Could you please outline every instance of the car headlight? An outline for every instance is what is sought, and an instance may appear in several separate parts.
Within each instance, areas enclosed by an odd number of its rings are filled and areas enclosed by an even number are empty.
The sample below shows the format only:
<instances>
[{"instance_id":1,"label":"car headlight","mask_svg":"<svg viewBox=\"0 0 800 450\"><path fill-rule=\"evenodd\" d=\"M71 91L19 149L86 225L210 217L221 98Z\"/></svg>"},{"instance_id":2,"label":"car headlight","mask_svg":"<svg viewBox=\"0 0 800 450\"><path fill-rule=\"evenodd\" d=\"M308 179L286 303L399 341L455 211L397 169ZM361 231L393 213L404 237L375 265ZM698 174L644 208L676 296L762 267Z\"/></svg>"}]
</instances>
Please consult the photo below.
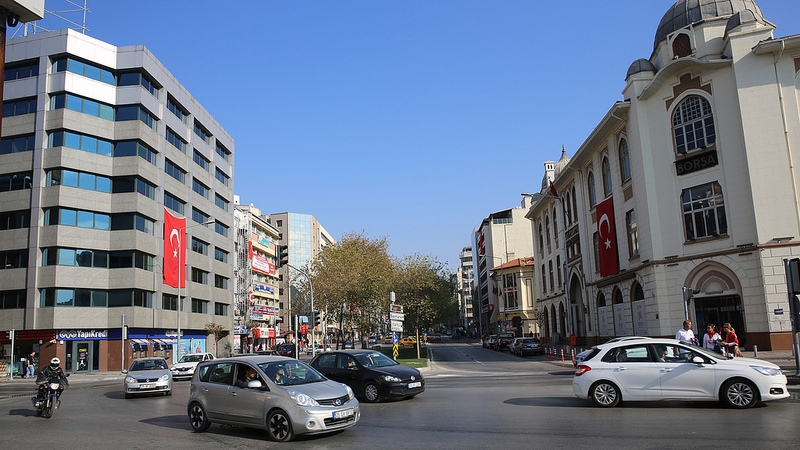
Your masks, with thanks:
<instances>
[{"instance_id":1,"label":"car headlight","mask_svg":"<svg viewBox=\"0 0 800 450\"><path fill-rule=\"evenodd\" d=\"M170 375L171 374L167 373L163 375L159 378L159 381L168 381L170 377Z\"/></svg>"},{"instance_id":2,"label":"car headlight","mask_svg":"<svg viewBox=\"0 0 800 450\"><path fill-rule=\"evenodd\" d=\"M348 399L353 399L354 397L354 393L351 388L347 385L346 384L342 384L346 390L347 391Z\"/></svg>"},{"instance_id":3,"label":"car headlight","mask_svg":"<svg viewBox=\"0 0 800 450\"><path fill-rule=\"evenodd\" d=\"M763 375L770 376L777 376L782 374L782 373L781 369L778 369L760 366L751 365L750 367Z\"/></svg>"},{"instance_id":4,"label":"car headlight","mask_svg":"<svg viewBox=\"0 0 800 450\"><path fill-rule=\"evenodd\" d=\"M287 391L291 398L297 405L306 407L319 406L319 405L315 399L305 394L300 393L292 390Z\"/></svg>"},{"instance_id":5,"label":"car headlight","mask_svg":"<svg viewBox=\"0 0 800 450\"><path fill-rule=\"evenodd\" d=\"M383 378L386 382L400 382L403 381L399 378L394 376L388 375L383 375L382 379Z\"/></svg>"},{"instance_id":6,"label":"car headlight","mask_svg":"<svg viewBox=\"0 0 800 450\"><path fill-rule=\"evenodd\" d=\"M128 383L134 383L138 381L134 378L130 376L128 376L125 378L125 382Z\"/></svg>"}]
</instances>

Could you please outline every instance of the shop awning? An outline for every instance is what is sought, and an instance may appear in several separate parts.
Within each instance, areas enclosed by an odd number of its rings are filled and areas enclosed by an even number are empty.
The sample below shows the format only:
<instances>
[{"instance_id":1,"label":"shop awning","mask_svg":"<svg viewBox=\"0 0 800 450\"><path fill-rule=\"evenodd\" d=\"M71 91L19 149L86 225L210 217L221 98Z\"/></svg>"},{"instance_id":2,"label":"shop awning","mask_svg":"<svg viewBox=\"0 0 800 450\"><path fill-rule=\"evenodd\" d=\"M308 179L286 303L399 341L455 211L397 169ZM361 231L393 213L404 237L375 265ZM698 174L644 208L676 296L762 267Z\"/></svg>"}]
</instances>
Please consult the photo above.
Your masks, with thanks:
<instances>
[{"instance_id":1,"label":"shop awning","mask_svg":"<svg viewBox=\"0 0 800 450\"><path fill-rule=\"evenodd\" d=\"M131 339L131 345L137 344L141 346L146 346L151 345L150 341L149 341L145 339Z\"/></svg>"},{"instance_id":2,"label":"shop awning","mask_svg":"<svg viewBox=\"0 0 800 450\"><path fill-rule=\"evenodd\" d=\"M169 339L152 339L152 341L153 341L160 344L161 345L167 346L174 345L174 341Z\"/></svg>"}]
</instances>

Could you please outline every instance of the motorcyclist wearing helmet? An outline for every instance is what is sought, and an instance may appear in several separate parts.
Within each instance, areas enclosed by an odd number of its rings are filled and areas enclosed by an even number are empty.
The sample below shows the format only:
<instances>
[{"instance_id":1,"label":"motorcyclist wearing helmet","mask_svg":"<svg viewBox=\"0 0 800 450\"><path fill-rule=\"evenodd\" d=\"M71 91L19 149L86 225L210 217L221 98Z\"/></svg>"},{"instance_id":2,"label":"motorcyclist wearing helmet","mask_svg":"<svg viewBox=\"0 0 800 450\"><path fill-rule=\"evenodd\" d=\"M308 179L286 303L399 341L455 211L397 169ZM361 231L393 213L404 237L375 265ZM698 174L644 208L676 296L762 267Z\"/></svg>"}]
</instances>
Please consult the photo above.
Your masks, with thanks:
<instances>
[{"instance_id":1,"label":"motorcyclist wearing helmet","mask_svg":"<svg viewBox=\"0 0 800 450\"><path fill-rule=\"evenodd\" d=\"M69 385L67 377L60 366L60 360L57 356L50 360L50 364L40 371L35 382L39 385L38 387L37 398L40 400L44 399L43 390L44 392L44 384L54 378L59 378L61 385L59 391L63 392L64 387Z\"/></svg>"}]
</instances>

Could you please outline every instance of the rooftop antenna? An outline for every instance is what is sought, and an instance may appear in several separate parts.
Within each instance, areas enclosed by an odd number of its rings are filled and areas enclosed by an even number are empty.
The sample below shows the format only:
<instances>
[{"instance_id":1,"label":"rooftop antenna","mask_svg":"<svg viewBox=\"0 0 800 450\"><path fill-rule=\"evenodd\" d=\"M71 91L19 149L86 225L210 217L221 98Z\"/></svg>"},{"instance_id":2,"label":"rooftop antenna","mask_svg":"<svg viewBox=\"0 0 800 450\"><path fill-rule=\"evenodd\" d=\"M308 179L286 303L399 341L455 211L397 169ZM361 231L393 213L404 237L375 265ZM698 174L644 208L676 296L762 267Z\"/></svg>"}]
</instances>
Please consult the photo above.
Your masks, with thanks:
<instances>
[{"instance_id":1,"label":"rooftop antenna","mask_svg":"<svg viewBox=\"0 0 800 450\"><path fill-rule=\"evenodd\" d=\"M47 5L54 9L45 9L43 19L25 23L23 26L16 29L12 38L17 36L21 32L24 37L30 34L42 33L58 29L62 29L66 28L75 30L85 35L89 30L86 24L87 13L90 12L87 4L89 0L84 0L81 2L74 0L47 0Z\"/></svg>"}]
</instances>

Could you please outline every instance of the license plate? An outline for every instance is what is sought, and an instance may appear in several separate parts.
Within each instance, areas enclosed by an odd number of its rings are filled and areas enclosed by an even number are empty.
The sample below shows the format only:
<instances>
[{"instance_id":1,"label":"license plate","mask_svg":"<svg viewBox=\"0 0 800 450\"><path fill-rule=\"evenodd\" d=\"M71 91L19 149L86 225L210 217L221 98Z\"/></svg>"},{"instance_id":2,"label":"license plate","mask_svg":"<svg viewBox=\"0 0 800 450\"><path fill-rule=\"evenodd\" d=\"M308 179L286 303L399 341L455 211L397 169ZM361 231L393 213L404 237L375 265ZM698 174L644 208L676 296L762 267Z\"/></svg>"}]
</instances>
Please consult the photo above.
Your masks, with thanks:
<instances>
[{"instance_id":1,"label":"license plate","mask_svg":"<svg viewBox=\"0 0 800 450\"><path fill-rule=\"evenodd\" d=\"M422 383L420 382L411 382L413 383L409 383L408 386L409 389L414 388L416 388L421 387Z\"/></svg>"},{"instance_id":2,"label":"license plate","mask_svg":"<svg viewBox=\"0 0 800 450\"><path fill-rule=\"evenodd\" d=\"M353 415L355 410L351 409L346 409L348 410L339 411L335 411L333 414L333 418L335 419L339 419L349 417Z\"/></svg>"},{"instance_id":3,"label":"license plate","mask_svg":"<svg viewBox=\"0 0 800 450\"><path fill-rule=\"evenodd\" d=\"M140 384L139 388L142 389L149 389L153 387L153 385L151 384Z\"/></svg>"}]
</instances>

